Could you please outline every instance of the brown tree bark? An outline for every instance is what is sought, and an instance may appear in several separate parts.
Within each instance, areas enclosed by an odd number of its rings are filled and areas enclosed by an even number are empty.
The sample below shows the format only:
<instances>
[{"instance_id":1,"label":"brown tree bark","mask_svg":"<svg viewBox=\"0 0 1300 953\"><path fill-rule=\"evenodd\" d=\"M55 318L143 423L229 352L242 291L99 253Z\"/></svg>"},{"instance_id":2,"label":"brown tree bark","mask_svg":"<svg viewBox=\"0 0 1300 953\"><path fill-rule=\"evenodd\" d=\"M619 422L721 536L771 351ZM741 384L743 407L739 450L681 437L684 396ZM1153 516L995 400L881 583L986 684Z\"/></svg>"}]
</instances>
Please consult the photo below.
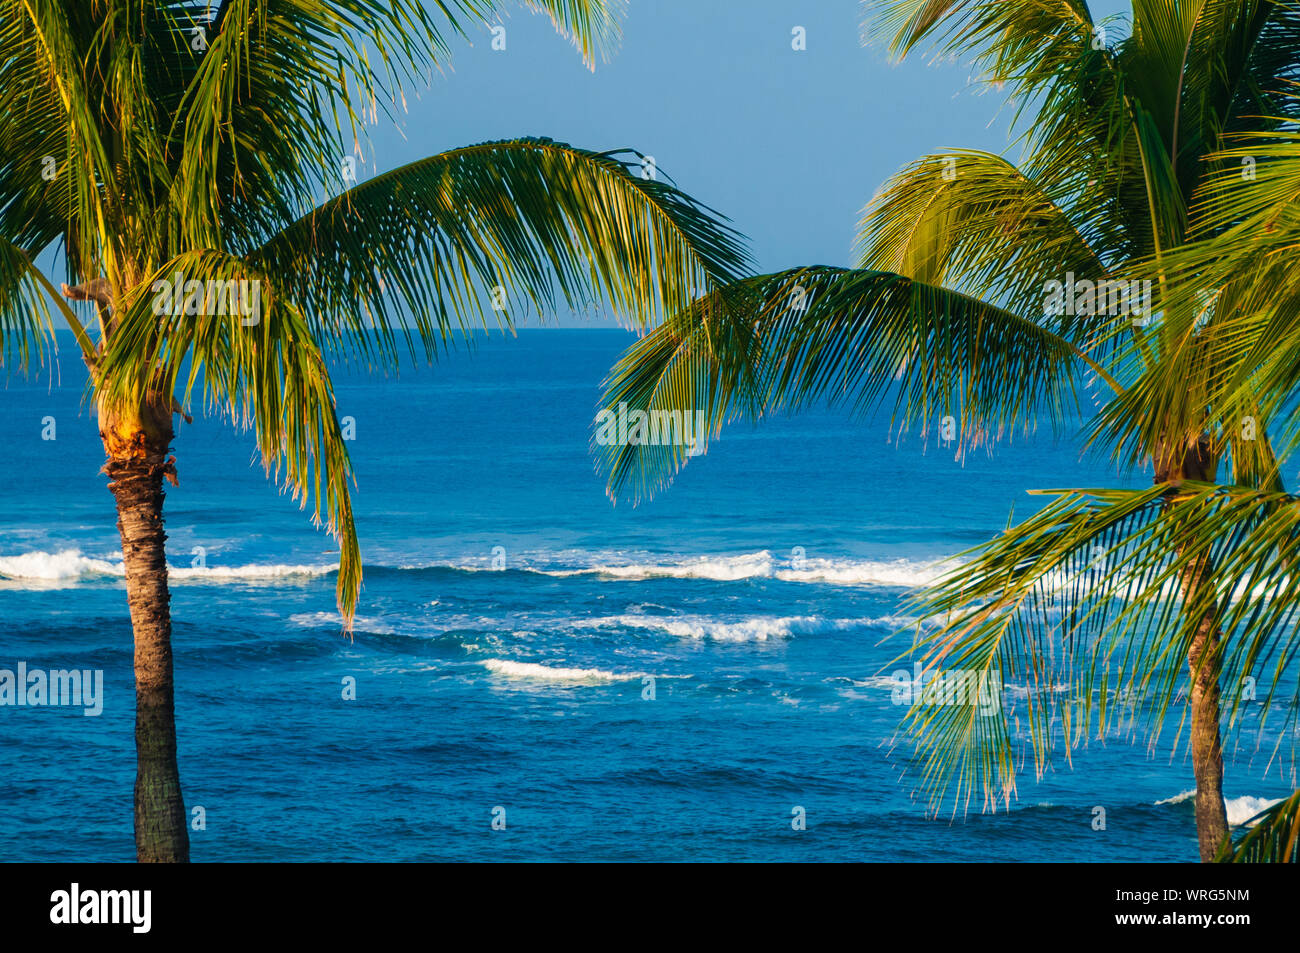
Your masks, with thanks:
<instances>
[{"instance_id":1,"label":"brown tree bark","mask_svg":"<svg viewBox=\"0 0 1300 953\"><path fill-rule=\"evenodd\" d=\"M156 399L136 414L114 413L100 407L101 435L109 458L105 468L116 501L134 643L134 664L136 684L136 721L137 773L134 795L134 821L138 862L188 862L189 840L177 760L170 609L163 514L163 478L175 481L174 459L166 456L172 438L171 400Z\"/></svg>"},{"instance_id":2,"label":"brown tree bark","mask_svg":"<svg viewBox=\"0 0 1300 953\"><path fill-rule=\"evenodd\" d=\"M1188 651L1192 721L1190 747L1196 784L1195 807L1199 853L1202 862L1211 862L1223 844L1230 836L1222 787L1223 763L1219 724L1221 715L1219 676L1221 667L1218 652L1222 634L1211 613L1201 619ZM1157 455L1154 479L1156 483L1170 482L1176 486L1184 480L1215 482L1217 464L1206 436L1193 445ZM1179 583L1188 602L1199 594L1201 586L1210 584L1208 563L1203 561L1185 570Z\"/></svg>"},{"instance_id":3,"label":"brown tree bark","mask_svg":"<svg viewBox=\"0 0 1300 953\"><path fill-rule=\"evenodd\" d=\"M1223 762L1219 726L1220 714L1219 666L1216 654L1221 635L1211 619L1203 619L1189 650L1188 662L1191 679L1190 697L1192 720L1190 744L1196 785L1195 812L1200 859L1207 863L1213 861L1220 848L1230 836L1223 793Z\"/></svg>"}]
</instances>

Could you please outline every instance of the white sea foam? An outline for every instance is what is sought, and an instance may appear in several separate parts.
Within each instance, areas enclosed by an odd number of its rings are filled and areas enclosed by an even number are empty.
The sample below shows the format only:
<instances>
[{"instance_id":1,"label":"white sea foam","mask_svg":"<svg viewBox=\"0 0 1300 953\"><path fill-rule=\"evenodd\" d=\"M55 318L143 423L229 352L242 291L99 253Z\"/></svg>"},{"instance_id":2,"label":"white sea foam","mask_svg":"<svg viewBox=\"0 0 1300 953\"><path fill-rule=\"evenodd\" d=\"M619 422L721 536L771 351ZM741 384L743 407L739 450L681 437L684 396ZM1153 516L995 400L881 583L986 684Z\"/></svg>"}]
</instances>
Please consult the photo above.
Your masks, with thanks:
<instances>
[{"instance_id":1,"label":"white sea foam","mask_svg":"<svg viewBox=\"0 0 1300 953\"><path fill-rule=\"evenodd\" d=\"M658 578L695 579L725 582L755 579L847 586L882 586L908 588L926 585L944 571L946 564L898 559L886 561L839 559L777 559L767 549L755 553L621 561L617 555L596 553L564 556L569 568L544 558L539 565L522 564L516 568L552 577L593 576L622 581L638 581ZM38 551L0 558L0 576L15 583L27 580L44 585L88 579L97 576L124 576L121 557L88 557L76 548L52 553ZM182 565L169 567L170 578L179 581L269 580L300 576L317 576L336 571L336 565L251 564L235 566L210 565L204 569ZM469 572L495 571L485 565L448 563L399 563L398 570L452 569ZM571 568L574 561L589 563Z\"/></svg>"},{"instance_id":2,"label":"white sea foam","mask_svg":"<svg viewBox=\"0 0 1300 953\"><path fill-rule=\"evenodd\" d=\"M886 561L806 558L798 560L776 559L769 550L746 554L690 557L676 560L616 563L606 558L586 567L567 569L537 569L533 571L553 576L598 575L616 579L633 581L657 578L701 579L717 581L733 581L756 578L774 578L782 581L853 586L872 585L909 588L927 585L947 569L946 563L898 559Z\"/></svg>"},{"instance_id":3,"label":"white sea foam","mask_svg":"<svg viewBox=\"0 0 1300 953\"><path fill-rule=\"evenodd\" d=\"M1241 826L1260 813L1279 803L1281 799L1270 799L1246 795L1235 798L1225 798L1225 805L1229 826ZM1196 789L1189 789L1169 798L1156 801L1156 806L1174 805L1195 798Z\"/></svg>"},{"instance_id":4,"label":"white sea foam","mask_svg":"<svg viewBox=\"0 0 1300 953\"><path fill-rule=\"evenodd\" d=\"M38 551L7 557L0 557L0 576L16 581L28 580L47 582L73 580L94 576L124 576L122 562L83 556L79 550L69 549L53 553Z\"/></svg>"},{"instance_id":5,"label":"white sea foam","mask_svg":"<svg viewBox=\"0 0 1300 953\"><path fill-rule=\"evenodd\" d=\"M929 621L906 615L896 615L892 614L864 620L863 624L896 630L913 629L919 626L923 628L933 628L936 624L933 620Z\"/></svg>"},{"instance_id":6,"label":"white sea foam","mask_svg":"<svg viewBox=\"0 0 1300 953\"><path fill-rule=\"evenodd\" d=\"M1229 824L1233 826L1240 826L1258 814L1281 802L1281 799L1269 799L1250 796L1243 796L1236 798L1226 799L1225 803Z\"/></svg>"},{"instance_id":7,"label":"white sea foam","mask_svg":"<svg viewBox=\"0 0 1300 953\"><path fill-rule=\"evenodd\" d=\"M533 663L492 658L480 663L494 674L509 678L581 684L607 684L625 681L640 680L648 676L641 672L619 673L593 668L588 669L557 667Z\"/></svg>"},{"instance_id":8,"label":"white sea foam","mask_svg":"<svg viewBox=\"0 0 1300 953\"><path fill-rule=\"evenodd\" d=\"M867 688L892 690L898 687L900 682L891 675L875 675L860 679L855 679L844 676L838 676L826 680L833 684L846 683L856 688Z\"/></svg>"},{"instance_id":9,"label":"white sea foam","mask_svg":"<svg viewBox=\"0 0 1300 953\"><path fill-rule=\"evenodd\" d=\"M38 588L71 583L97 577L124 577L125 571L119 552L112 558L85 557L79 549L68 549L53 553L38 551L7 557L0 557L0 576L21 588ZM334 565L249 564L238 566L211 566L204 568L169 566L168 575L174 581L242 581L300 576L316 576L335 571Z\"/></svg>"},{"instance_id":10,"label":"white sea foam","mask_svg":"<svg viewBox=\"0 0 1300 953\"><path fill-rule=\"evenodd\" d=\"M168 567L169 578L180 580L243 580L276 579L285 577L302 576L313 577L327 574L336 571L337 565L251 564L231 567L223 566L211 566L204 568L178 567Z\"/></svg>"},{"instance_id":11,"label":"white sea foam","mask_svg":"<svg viewBox=\"0 0 1300 953\"><path fill-rule=\"evenodd\" d=\"M910 588L928 585L950 568L946 563L938 562L928 563L902 559L887 561L873 561L804 559L797 568L776 570L775 577L784 581L834 584L847 586L870 585Z\"/></svg>"},{"instance_id":12,"label":"white sea foam","mask_svg":"<svg viewBox=\"0 0 1300 953\"><path fill-rule=\"evenodd\" d=\"M697 615L659 616L636 614L625 614L577 621L573 625L577 628L605 628L616 627L658 631L675 637L730 642L764 641L775 638L786 638L798 634L814 634L830 630L840 630L864 625L863 621L851 619L828 620L817 616L791 616L787 617L755 616L732 620Z\"/></svg>"},{"instance_id":13,"label":"white sea foam","mask_svg":"<svg viewBox=\"0 0 1300 953\"><path fill-rule=\"evenodd\" d=\"M578 569L556 570L538 570L547 575L563 576L595 574L626 580L640 580L659 577L670 578L690 578L720 581L731 581L759 577L770 577L773 572L773 559L766 550L757 553L735 556L715 556L693 557L673 562L655 563L631 563L620 565L604 562Z\"/></svg>"}]
</instances>

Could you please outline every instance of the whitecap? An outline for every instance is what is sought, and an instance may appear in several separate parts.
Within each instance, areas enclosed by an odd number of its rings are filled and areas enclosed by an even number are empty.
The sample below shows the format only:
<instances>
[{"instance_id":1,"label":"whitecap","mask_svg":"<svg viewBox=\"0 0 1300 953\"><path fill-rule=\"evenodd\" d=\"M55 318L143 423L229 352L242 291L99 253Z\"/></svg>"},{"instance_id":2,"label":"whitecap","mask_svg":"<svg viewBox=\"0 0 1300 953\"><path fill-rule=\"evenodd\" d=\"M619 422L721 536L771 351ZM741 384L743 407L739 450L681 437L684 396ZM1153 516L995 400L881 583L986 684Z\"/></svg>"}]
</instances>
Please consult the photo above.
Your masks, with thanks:
<instances>
[{"instance_id":1,"label":"whitecap","mask_svg":"<svg viewBox=\"0 0 1300 953\"><path fill-rule=\"evenodd\" d=\"M68 549L53 553L36 551L14 556L0 557L0 576L22 588L39 588L97 577L125 577L125 572L120 551L109 558L87 557L78 549ZM174 581L203 581L216 582L269 579L303 576L312 577L336 571L337 567L333 565L248 564L236 566L168 567L168 578Z\"/></svg>"},{"instance_id":2,"label":"whitecap","mask_svg":"<svg viewBox=\"0 0 1300 953\"><path fill-rule=\"evenodd\" d=\"M625 681L640 680L649 676L641 672L620 673L594 668L577 668L555 667L535 663L498 659L485 659L481 664L494 674L509 678L582 684L607 684Z\"/></svg>"},{"instance_id":3,"label":"whitecap","mask_svg":"<svg viewBox=\"0 0 1300 953\"><path fill-rule=\"evenodd\" d=\"M922 562L904 559L885 561L859 560L803 559L796 568L778 570L774 576L783 581L829 584L847 586L873 585L900 588L915 588L929 585L951 568L946 562Z\"/></svg>"},{"instance_id":4,"label":"whitecap","mask_svg":"<svg viewBox=\"0 0 1300 953\"><path fill-rule=\"evenodd\" d=\"M1282 799L1270 799L1246 795L1234 798L1225 798L1225 806L1229 825L1235 827L1244 825L1258 814L1279 803ZM1197 789L1189 789L1169 798L1156 801L1156 806L1175 805L1194 798Z\"/></svg>"},{"instance_id":5,"label":"whitecap","mask_svg":"<svg viewBox=\"0 0 1300 953\"><path fill-rule=\"evenodd\" d=\"M679 638L704 639L727 642L766 641L770 639L787 638L797 634L815 634L829 630L840 630L864 625L864 621L852 619L829 620L816 616L792 616L786 617L756 616L732 620L726 620L701 615L657 616L637 614L626 614L577 621L573 625L578 628L618 627L657 631Z\"/></svg>"},{"instance_id":6,"label":"whitecap","mask_svg":"<svg viewBox=\"0 0 1300 953\"><path fill-rule=\"evenodd\" d=\"M125 576L122 562L84 556L79 549L68 549L53 553L38 551L7 557L0 557L0 575L11 580L27 580L46 582L74 580L92 576Z\"/></svg>"}]
</instances>

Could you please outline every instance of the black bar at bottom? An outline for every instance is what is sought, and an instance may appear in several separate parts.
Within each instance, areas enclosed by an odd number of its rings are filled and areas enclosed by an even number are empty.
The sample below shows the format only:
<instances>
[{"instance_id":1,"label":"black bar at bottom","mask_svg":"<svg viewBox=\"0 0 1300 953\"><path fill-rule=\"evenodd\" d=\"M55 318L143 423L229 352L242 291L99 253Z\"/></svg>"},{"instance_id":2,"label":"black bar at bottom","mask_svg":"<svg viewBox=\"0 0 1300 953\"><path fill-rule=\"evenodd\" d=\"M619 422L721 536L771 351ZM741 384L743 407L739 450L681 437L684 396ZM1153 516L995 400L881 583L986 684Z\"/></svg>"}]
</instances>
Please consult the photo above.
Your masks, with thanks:
<instances>
[{"instance_id":1,"label":"black bar at bottom","mask_svg":"<svg viewBox=\"0 0 1300 953\"><path fill-rule=\"evenodd\" d=\"M558 940L620 935L682 939L678 928L727 936L784 927L814 933L843 928L864 939L886 925L924 941L1024 935L1023 930L1044 930L1043 937L1133 936L1180 939L1192 931L1226 942L1261 929L1274 936L1289 925L1297 891L1289 870L1258 866L905 865L731 866L726 871L673 864L609 870L586 864L547 870L534 865L193 865L184 867L54 864L0 866L0 918L7 941L21 937L146 942L156 939L344 941L415 931L415 936L451 942L447 929L463 925L497 941L503 936ZM586 932L595 929L628 931L624 934Z\"/></svg>"}]
</instances>

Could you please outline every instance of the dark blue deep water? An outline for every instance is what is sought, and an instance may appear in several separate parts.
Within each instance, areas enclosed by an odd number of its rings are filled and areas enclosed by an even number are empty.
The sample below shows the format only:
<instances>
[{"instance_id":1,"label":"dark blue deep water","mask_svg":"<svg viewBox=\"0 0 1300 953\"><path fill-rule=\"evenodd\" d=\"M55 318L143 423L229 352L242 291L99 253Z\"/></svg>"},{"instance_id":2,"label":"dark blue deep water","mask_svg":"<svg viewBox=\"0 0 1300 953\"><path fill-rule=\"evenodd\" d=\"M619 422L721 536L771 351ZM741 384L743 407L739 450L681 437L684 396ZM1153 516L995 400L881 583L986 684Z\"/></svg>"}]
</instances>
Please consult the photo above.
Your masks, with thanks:
<instances>
[{"instance_id":1,"label":"dark blue deep water","mask_svg":"<svg viewBox=\"0 0 1300 953\"><path fill-rule=\"evenodd\" d=\"M891 703L887 663L910 645L904 604L940 560L985 539L1037 505L1025 488L1120 484L1125 478L1045 433L958 462L932 438L889 442L887 421L860 423L834 412L734 426L651 504L611 506L587 447L601 379L630 337L617 330L537 330L461 348L432 369L384 380L339 372L340 414L355 418L356 508L367 572L354 643L340 635L330 540L264 478L249 437L210 417L182 427L175 445L181 486L167 492L181 773L188 807L203 807L207 828L191 833L195 860L1007 860L1152 861L1196 859L1186 754L1124 738L1093 743L1039 782L1028 763L1009 811L928 818L903 751L889 748L904 708ZM88 718L77 708L0 707L0 857L11 860L131 860L134 768L132 650L113 506L74 348L63 347L60 381L9 379L0 394L0 439L7 452L0 526L0 667L103 669L104 713ZM1227 791L1235 820L1292 786L1250 745L1229 757ZM1093 831L1094 807L1106 808L1106 830ZM791 829L794 808L806 811L806 830ZM504 808L505 830L492 829L495 808ZM57 439L41 439L52 416Z\"/></svg>"}]
</instances>

